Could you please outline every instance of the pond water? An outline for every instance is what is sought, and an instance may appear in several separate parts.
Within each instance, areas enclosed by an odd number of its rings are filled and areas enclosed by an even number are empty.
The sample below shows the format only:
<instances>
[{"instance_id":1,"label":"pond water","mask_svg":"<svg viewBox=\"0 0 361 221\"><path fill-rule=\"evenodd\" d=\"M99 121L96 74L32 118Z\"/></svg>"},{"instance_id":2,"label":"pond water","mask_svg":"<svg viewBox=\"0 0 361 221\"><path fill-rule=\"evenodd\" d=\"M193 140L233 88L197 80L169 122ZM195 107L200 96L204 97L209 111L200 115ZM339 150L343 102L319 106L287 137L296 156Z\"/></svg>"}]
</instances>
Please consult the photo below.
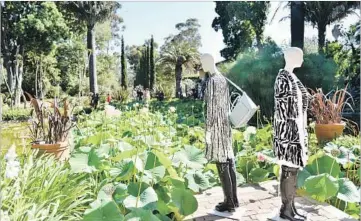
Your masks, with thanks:
<instances>
[{"instance_id":1,"label":"pond water","mask_svg":"<svg viewBox=\"0 0 361 221\"><path fill-rule=\"evenodd\" d=\"M0 150L1 150L0 154L4 154L10 148L12 144L16 145L18 151L20 151L23 147L25 145L29 144L30 140L30 136L27 122L4 122L6 123L1 123L0 127Z\"/></svg>"}]
</instances>

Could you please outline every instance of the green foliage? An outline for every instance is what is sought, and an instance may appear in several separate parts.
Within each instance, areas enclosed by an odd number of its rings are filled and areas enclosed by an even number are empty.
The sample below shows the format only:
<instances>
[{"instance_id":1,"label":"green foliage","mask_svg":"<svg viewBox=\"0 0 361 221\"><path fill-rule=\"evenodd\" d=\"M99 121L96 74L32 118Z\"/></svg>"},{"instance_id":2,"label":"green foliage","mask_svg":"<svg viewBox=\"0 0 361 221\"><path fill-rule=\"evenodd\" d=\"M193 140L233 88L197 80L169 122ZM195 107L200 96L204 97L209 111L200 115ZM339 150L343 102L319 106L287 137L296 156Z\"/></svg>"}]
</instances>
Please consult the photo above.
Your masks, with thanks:
<instances>
[{"instance_id":1,"label":"green foliage","mask_svg":"<svg viewBox=\"0 0 361 221\"><path fill-rule=\"evenodd\" d=\"M79 22L79 25L87 25L87 45L89 60L89 81L90 91L93 93L98 93L98 87L96 65L96 58L95 49L96 42L95 37L95 25L104 22L112 16L117 18L116 10L121 8L120 2L106 2L86 1L81 2L67 2L62 5L69 11L73 13L73 16L77 18ZM120 24L123 20L119 17L118 21Z\"/></svg>"},{"instance_id":2,"label":"green foliage","mask_svg":"<svg viewBox=\"0 0 361 221\"><path fill-rule=\"evenodd\" d=\"M97 57L97 66L99 75L98 78L98 82L100 86L99 88L99 92L104 95L108 93L112 94L116 91L120 90L120 76L114 73L119 73L119 65L118 61L119 61L118 57L111 54L107 54L103 53L105 54L99 54Z\"/></svg>"},{"instance_id":3,"label":"green foliage","mask_svg":"<svg viewBox=\"0 0 361 221\"><path fill-rule=\"evenodd\" d=\"M39 220L43 221L48 220L77 220L83 215L84 209L92 200L95 197L92 191L92 183L82 175L79 176L72 174L67 164L59 163L53 157L45 156L35 159L36 153L31 153L29 149L18 158L20 168L19 173L16 179L7 178L5 173L9 172L3 154L1 157L1 168L7 168L1 170L1 189L2 201L1 210L5 210L9 212L10 220L18 221L23 220Z\"/></svg>"},{"instance_id":4,"label":"green foliage","mask_svg":"<svg viewBox=\"0 0 361 221\"><path fill-rule=\"evenodd\" d=\"M228 73L228 77L245 91L252 99L256 104L260 105L262 115L269 117L273 116L274 103L273 98L274 90L273 88L275 79L280 69L284 67L283 57L279 48L270 42L269 44L264 46L262 50L258 52L252 52L240 54L235 64ZM299 70L295 70L296 74L306 87L311 88L318 88L322 87L324 91L329 91L333 85L336 68L335 63L330 59L325 58L323 55L313 54L306 54L304 60L304 64ZM262 87L262 91L258 89Z\"/></svg>"},{"instance_id":5,"label":"green foliage","mask_svg":"<svg viewBox=\"0 0 361 221\"><path fill-rule=\"evenodd\" d=\"M155 65L154 48L154 43L153 34L150 41L150 72L150 90L153 91L155 87L155 82L156 78L155 74Z\"/></svg>"},{"instance_id":6,"label":"green foliage","mask_svg":"<svg viewBox=\"0 0 361 221\"><path fill-rule=\"evenodd\" d=\"M56 42L65 39L69 30L62 15L57 8L54 2L6 2L1 6L2 10L1 19L3 21L1 25L1 34L4 41L1 45L2 54L4 57L4 62L3 64L6 69L7 78L6 85L12 99L12 103L16 105L20 105L20 97L22 93L23 70L27 68L35 70L35 67L27 62L33 59L34 55L41 56L46 56L53 51ZM16 63L18 65L12 65ZM48 62L52 64L53 62Z\"/></svg>"},{"instance_id":7,"label":"green foliage","mask_svg":"<svg viewBox=\"0 0 361 221\"><path fill-rule=\"evenodd\" d=\"M305 2L304 8L305 12L305 20L313 25L314 27L317 26L318 30L318 42L319 52L323 52L324 47L325 43L326 29L327 25L329 25L344 18L353 13L354 13L355 9L360 7L360 3L356 1L344 2L333 2L329 4L325 2L319 1L315 1L313 2Z\"/></svg>"},{"instance_id":8,"label":"green foliage","mask_svg":"<svg viewBox=\"0 0 361 221\"><path fill-rule=\"evenodd\" d=\"M28 120L30 116L31 110L30 108L25 109L23 108L12 108L14 109L7 108L9 109L5 109L2 114L4 115L2 116L4 121L12 121L10 120L17 121L21 121Z\"/></svg>"},{"instance_id":9,"label":"green foliage","mask_svg":"<svg viewBox=\"0 0 361 221\"><path fill-rule=\"evenodd\" d=\"M102 193L103 186L98 193L98 199L92 203L92 207L86 213L86 218L97 217L104 207L110 209L107 213L119 216L125 215L125 220L130 217L143 215L153 211L161 212L156 216L166 220L166 216L173 212L176 217L184 217L194 212L197 208L197 202L193 194L209 188L215 183L213 172L201 173L205 168L206 161L204 157L204 152L194 146L186 145L183 137L177 134L193 129L189 126L181 124L182 128L176 126L176 114L168 111L165 115L158 112L153 113L146 111L141 107L137 107L131 111L127 105L127 110L121 117L113 119L105 118L101 113L93 113L80 125L81 129L78 133L78 147L69 161L73 174L98 174L101 183L106 184L109 193ZM175 146L177 142L185 143L180 146ZM104 196L110 196L105 201ZM115 202L118 207L113 207ZM131 108L138 106L133 104ZM174 187L171 183L177 183Z\"/></svg>"},{"instance_id":10,"label":"green foliage","mask_svg":"<svg viewBox=\"0 0 361 221\"><path fill-rule=\"evenodd\" d=\"M42 157L38 163L27 154L20 157L26 162L35 162L26 166L21 166L23 172L32 171L30 182L24 187L25 200L22 196L14 202L17 182L8 182L3 172L1 176L4 181L1 191L10 190L9 198L5 193L5 202L15 208L19 215L17 221L28 215L23 208L29 208L22 202L29 202L30 206L35 199L49 204L39 204L34 211L39 211L54 202L59 192L63 193L59 199L67 202L60 204L61 210L54 210L53 217L62 217L65 212L67 220L79 220L82 216L83 220L126 220L134 218L144 220L180 220L197 210L198 204L194 194L199 193L217 184L215 165L207 163L204 157L204 124L202 101L175 100L163 102L151 101L147 107L140 103L124 103L115 105L123 112L118 118L105 117L103 112L94 112L89 115L79 115L79 130L75 131L76 146L69 162L61 163ZM310 148L318 151L311 155L307 165L299 174L297 184L299 191L321 201L325 201L358 218L358 193L360 165L358 159L360 152L355 146L359 145L359 140L355 137L343 136L321 148L310 142ZM263 182L278 177L279 169L272 151L272 125L268 124L261 128L248 127L233 131L234 145L236 155L237 177L238 184ZM335 150L344 151L349 150L348 163L342 163L343 158ZM60 179L59 186L52 185L48 188L44 177L52 181ZM65 207L75 202L77 207ZM2 167L7 161L2 160ZM28 192L29 185L33 191ZM9 207L2 207L3 211ZM14 214L9 210L10 216ZM353 160L351 153L355 155ZM81 189L85 185L87 189Z\"/></svg>"},{"instance_id":11,"label":"green foliage","mask_svg":"<svg viewBox=\"0 0 361 221\"><path fill-rule=\"evenodd\" d=\"M126 70L127 72L126 66L125 53L124 38L122 35L121 44L121 85L123 88L123 89L127 90L128 84L127 80L127 75Z\"/></svg>"},{"instance_id":12,"label":"green foliage","mask_svg":"<svg viewBox=\"0 0 361 221\"><path fill-rule=\"evenodd\" d=\"M260 49L263 42L263 33L267 18L267 13L270 6L270 2L225 2L217 1L215 10L218 15L213 21L212 26L216 31L222 30L224 41L226 48L221 50L221 54L226 60L235 59L239 53L247 51L252 46L254 40L256 40L258 49Z\"/></svg>"},{"instance_id":13,"label":"green foliage","mask_svg":"<svg viewBox=\"0 0 361 221\"><path fill-rule=\"evenodd\" d=\"M135 86L141 85L145 89L150 87L150 81L151 75L150 77L151 72L150 67L150 49L151 45L146 40L146 42L143 46L139 47L134 46L131 50L129 55L130 63L133 64L133 68L136 73L136 75L134 85Z\"/></svg>"},{"instance_id":14,"label":"green foliage","mask_svg":"<svg viewBox=\"0 0 361 221\"><path fill-rule=\"evenodd\" d=\"M160 57L159 61L164 68L165 66L167 71L175 71L175 77L176 89L175 93L177 98L183 97L183 92L181 87L182 83L183 70L189 73L193 73L199 64L199 52L198 50L201 45L201 37L199 33L199 28L200 26L197 19L190 18L192 19L187 19L185 23L180 23L175 26L179 32L179 33L175 35L171 35L166 38L164 44L160 50ZM167 75L172 74L168 72Z\"/></svg>"}]
</instances>

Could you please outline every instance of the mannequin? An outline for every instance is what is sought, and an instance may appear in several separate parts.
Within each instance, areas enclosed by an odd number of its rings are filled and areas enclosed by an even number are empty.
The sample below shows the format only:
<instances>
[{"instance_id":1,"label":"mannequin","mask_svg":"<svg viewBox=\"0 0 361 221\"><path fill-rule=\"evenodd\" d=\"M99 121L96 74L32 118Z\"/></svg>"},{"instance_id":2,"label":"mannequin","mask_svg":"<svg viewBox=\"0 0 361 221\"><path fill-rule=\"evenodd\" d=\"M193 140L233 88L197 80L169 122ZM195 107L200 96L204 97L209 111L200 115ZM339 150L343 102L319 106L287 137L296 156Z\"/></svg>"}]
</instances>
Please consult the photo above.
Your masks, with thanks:
<instances>
[{"instance_id":1,"label":"mannequin","mask_svg":"<svg viewBox=\"0 0 361 221\"><path fill-rule=\"evenodd\" d=\"M208 72L210 77L207 81L205 93L206 109L206 159L216 163L224 195L224 201L218 204L215 209L219 212L234 212L239 205L237 195L237 187L236 174L232 144L232 138L231 125L228 118L229 108L229 90L227 81L217 69L212 55L208 54L203 54L201 57L201 62L203 71Z\"/></svg>"},{"instance_id":2,"label":"mannequin","mask_svg":"<svg viewBox=\"0 0 361 221\"><path fill-rule=\"evenodd\" d=\"M306 129L307 121L307 111L310 95L307 90L293 72L294 68L302 67L303 59L303 51L295 46L284 50L284 56L286 64L284 69L280 70L276 78L274 89L275 89L275 96L274 133L273 144L274 152L281 166L281 174L280 187L282 203L279 216L284 219L292 221L303 221L306 217L300 214L295 207L294 200L296 193L296 188L298 170L306 165L308 157L308 137Z\"/></svg>"}]
</instances>

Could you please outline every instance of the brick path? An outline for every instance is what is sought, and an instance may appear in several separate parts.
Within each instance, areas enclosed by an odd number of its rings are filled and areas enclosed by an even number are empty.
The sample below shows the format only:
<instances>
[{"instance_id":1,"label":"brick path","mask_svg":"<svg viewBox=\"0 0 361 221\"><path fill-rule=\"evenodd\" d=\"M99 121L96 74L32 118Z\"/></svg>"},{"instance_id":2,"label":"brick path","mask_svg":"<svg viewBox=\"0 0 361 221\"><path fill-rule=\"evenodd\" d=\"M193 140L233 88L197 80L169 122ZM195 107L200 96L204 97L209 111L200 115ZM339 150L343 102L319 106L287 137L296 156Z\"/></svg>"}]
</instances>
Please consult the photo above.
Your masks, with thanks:
<instances>
[{"instance_id":1,"label":"brick path","mask_svg":"<svg viewBox=\"0 0 361 221\"><path fill-rule=\"evenodd\" d=\"M275 209L280 207L281 203L280 199L277 195L278 183L277 181L271 181L256 185L251 185L239 188L238 189L238 195L241 206L242 207L247 209L240 221L267 221L267 214L272 213ZM308 213L308 217L307 221L357 221L345 213L327 204L322 204L311 199L303 197L296 197L296 206L302 214ZM196 196L199 204L196 213L186 219L188 221L210 221L214 220L223 221L227 221L232 220L207 214L219 202L223 200L223 193L220 187L215 187L206 191L202 194Z\"/></svg>"}]
</instances>

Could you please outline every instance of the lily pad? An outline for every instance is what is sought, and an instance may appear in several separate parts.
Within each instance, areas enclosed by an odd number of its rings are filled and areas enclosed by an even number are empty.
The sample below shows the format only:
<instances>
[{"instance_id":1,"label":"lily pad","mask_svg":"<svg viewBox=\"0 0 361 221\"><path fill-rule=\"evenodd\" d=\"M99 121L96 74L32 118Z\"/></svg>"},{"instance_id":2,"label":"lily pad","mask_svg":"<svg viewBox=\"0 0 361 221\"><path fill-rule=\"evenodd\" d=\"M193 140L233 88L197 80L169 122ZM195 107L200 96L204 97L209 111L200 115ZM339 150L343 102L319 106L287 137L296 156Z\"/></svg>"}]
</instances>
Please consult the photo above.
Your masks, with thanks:
<instances>
[{"instance_id":1,"label":"lily pad","mask_svg":"<svg viewBox=\"0 0 361 221\"><path fill-rule=\"evenodd\" d=\"M113 200L109 200L105 201L98 201L94 203L92 208L85 211L83 221L122 221L124 220L124 216L120 213L116 204Z\"/></svg>"},{"instance_id":2,"label":"lily pad","mask_svg":"<svg viewBox=\"0 0 361 221\"><path fill-rule=\"evenodd\" d=\"M81 173L83 172L90 173L94 170L88 164L88 155L86 154L74 154L69 160L70 168L71 166L71 171L74 173Z\"/></svg>"},{"instance_id":3,"label":"lily pad","mask_svg":"<svg viewBox=\"0 0 361 221\"><path fill-rule=\"evenodd\" d=\"M110 169L110 175L117 178L117 180L121 181L130 179L134 174L134 169L135 169L133 161L123 161L115 165L118 167L114 167Z\"/></svg>"},{"instance_id":4,"label":"lily pad","mask_svg":"<svg viewBox=\"0 0 361 221\"><path fill-rule=\"evenodd\" d=\"M130 212L130 213L126 215L124 220L127 221L161 221L157 216L153 215L151 211L142 209L135 209Z\"/></svg>"},{"instance_id":5,"label":"lily pad","mask_svg":"<svg viewBox=\"0 0 361 221\"><path fill-rule=\"evenodd\" d=\"M209 183L207 177L200 171L195 171L197 172L192 172L188 173L185 177L187 179L188 183L188 188L192 190L196 193L200 193L199 192L208 188L209 188Z\"/></svg>"},{"instance_id":6,"label":"lily pad","mask_svg":"<svg viewBox=\"0 0 361 221\"><path fill-rule=\"evenodd\" d=\"M360 193L354 183L348 179L344 178L340 178L342 179L339 179L339 192L338 190L337 198L338 198L346 202L353 203L360 202Z\"/></svg>"},{"instance_id":7,"label":"lily pad","mask_svg":"<svg viewBox=\"0 0 361 221\"><path fill-rule=\"evenodd\" d=\"M195 148L197 147L187 145L185 148L175 153L175 155L173 161L175 165L179 165L181 163L187 167L187 168L196 169L202 169L207 161L204 156L204 152L202 150Z\"/></svg>"},{"instance_id":8,"label":"lily pad","mask_svg":"<svg viewBox=\"0 0 361 221\"><path fill-rule=\"evenodd\" d=\"M314 160L313 161L311 165L307 165L306 168L312 175L317 175L325 173L329 174L334 177L337 178L338 178L341 171L339 165L335 159L327 155L320 157Z\"/></svg>"},{"instance_id":9,"label":"lily pad","mask_svg":"<svg viewBox=\"0 0 361 221\"><path fill-rule=\"evenodd\" d=\"M196 199L193 195L193 193L189 190L179 188L175 188L172 190L171 197L172 201L176 206L178 209L180 214L184 216L187 216L193 213L197 210L198 206L198 203Z\"/></svg>"},{"instance_id":10,"label":"lily pad","mask_svg":"<svg viewBox=\"0 0 361 221\"><path fill-rule=\"evenodd\" d=\"M157 195L153 188L148 185L149 184L143 183L130 183L128 186L128 192L129 196L126 197L124 201L124 206L129 209L140 208L146 207L150 204L156 202L158 199Z\"/></svg>"},{"instance_id":11,"label":"lily pad","mask_svg":"<svg viewBox=\"0 0 361 221\"><path fill-rule=\"evenodd\" d=\"M250 177L254 183L257 183L262 182L268 179L269 172L267 170L260 168L253 168L250 173Z\"/></svg>"},{"instance_id":12,"label":"lily pad","mask_svg":"<svg viewBox=\"0 0 361 221\"><path fill-rule=\"evenodd\" d=\"M303 187L306 179L312 175L308 172L308 170L304 168L304 169L298 172L297 181L297 187L299 188Z\"/></svg>"},{"instance_id":13,"label":"lily pad","mask_svg":"<svg viewBox=\"0 0 361 221\"><path fill-rule=\"evenodd\" d=\"M124 199L128 196L127 185L120 183L115 187L115 190L113 194L113 199L114 199L116 203L121 204L123 203Z\"/></svg>"},{"instance_id":14,"label":"lily pad","mask_svg":"<svg viewBox=\"0 0 361 221\"><path fill-rule=\"evenodd\" d=\"M319 175L313 176L308 177L305 181L305 186L307 193L316 198L322 201L323 201L332 197L336 196L337 193L339 189L339 183L337 179L332 176L328 174L324 173Z\"/></svg>"}]
</instances>

